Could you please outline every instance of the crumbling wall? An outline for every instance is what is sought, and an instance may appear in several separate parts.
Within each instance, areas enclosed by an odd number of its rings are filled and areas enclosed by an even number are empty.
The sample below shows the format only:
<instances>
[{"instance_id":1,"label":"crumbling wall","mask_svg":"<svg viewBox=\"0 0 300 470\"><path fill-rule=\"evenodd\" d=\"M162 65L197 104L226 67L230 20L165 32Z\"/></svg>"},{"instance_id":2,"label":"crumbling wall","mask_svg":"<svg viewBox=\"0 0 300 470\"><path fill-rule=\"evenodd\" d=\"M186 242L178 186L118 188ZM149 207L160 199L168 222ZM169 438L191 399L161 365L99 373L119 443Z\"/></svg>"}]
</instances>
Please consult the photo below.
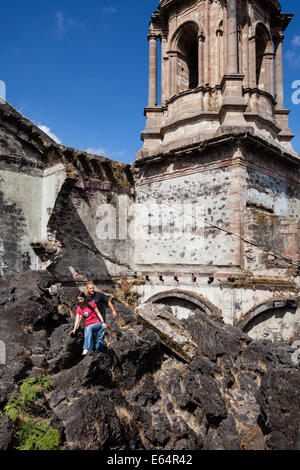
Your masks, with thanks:
<instances>
[{"instance_id":1,"label":"crumbling wall","mask_svg":"<svg viewBox=\"0 0 300 470\"><path fill-rule=\"evenodd\" d=\"M14 203L6 200L4 193L0 189L0 205L1 209L0 226L0 277L2 277L8 272L21 272L27 270L30 264L29 257L23 249L22 249L27 230L26 222L22 210Z\"/></svg>"},{"instance_id":2,"label":"crumbling wall","mask_svg":"<svg viewBox=\"0 0 300 470\"><path fill-rule=\"evenodd\" d=\"M231 231L236 218L236 208L232 201L236 199L236 188L232 176L232 170L226 157L231 159L234 149L227 153L223 150L216 159L216 154L198 156L204 164L200 166L196 155L192 158L182 159L180 165L165 163L158 168L144 169L143 175L136 186L137 198L137 203L141 206L140 211L143 215L140 220L143 225L143 238L135 240L135 256L136 270L167 270L171 267L178 271L206 267L214 268L239 266L240 260L240 240L229 235L225 231Z\"/></svg>"},{"instance_id":3,"label":"crumbling wall","mask_svg":"<svg viewBox=\"0 0 300 470\"><path fill-rule=\"evenodd\" d=\"M256 339L262 338L263 339L292 342L293 338L299 338L300 334L300 308L292 305L280 307L280 302L278 302L279 306L278 308L270 308L259 315L255 316L253 320L248 323L246 328L244 329L251 338Z\"/></svg>"},{"instance_id":4,"label":"crumbling wall","mask_svg":"<svg viewBox=\"0 0 300 470\"><path fill-rule=\"evenodd\" d=\"M245 215L245 237L261 248L262 250L250 245L245 245L246 268L254 273L272 269L277 270L283 268L293 268L289 261L297 263L299 259L300 239L300 226L299 222L300 206L300 187L297 179L298 169L278 162L268 162L263 157L262 162L269 167L257 167L258 157L249 154L250 162L246 172L247 184Z\"/></svg>"},{"instance_id":5,"label":"crumbling wall","mask_svg":"<svg viewBox=\"0 0 300 470\"><path fill-rule=\"evenodd\" d=\"M130 251L123 239L118 243L118 233L100 243L103 248L105 261L97 260L99 256L99 232L96 236L101 217L97 210L110 194L111 207L121 201L123 196L131 194L132 180L129 166L98 156L59 145L8 104L0 104L0 151L1 155L0 178L1 217L0 222L0 276L30 269L46 269L52 266L53 272L58 268L57 275L64 280L70 280L71 274L79 270L96 276L102 271L111 276L116 276L129 270L130 260L127 255ZM116 216L112 222L120 233L119 227L122 223L127 226L127 210L121 217ZM104 268L97 269L102 262ZM78 267L73 269L74 262Z\"/></svg>"},{"instance_id":6,"label":"crumbling wall","mask_svg":"<svg viewBox=\"0 0 300 470\"><path fill-rule=\"evenodd\" d=\"M95 282L105 282L110 280L114 277L130 274L133 247L128 238L120 238L120 223L127 225L127 213L119 212L118 207L120 201L129 209L131 202L131 195L124 193L114 193L102 189L82 189L73 180L67 180L60 192L48 225L48 232L49 242L55 248L47 254L47 246L35 246L36 251L40 253L42 259L49 262L48 270L55 276L58 281L64 283L73 282L74 276L79 275L78 279L84 281L92 278Z\"/></svg>"},{"instance_id":7,"label":"crumbling wall","mask_svg":"<svg viewBox=\"0 0 300 470\"><path fill-rule=\"evenodd\" d=\"M31 244L40 241L45 241L47 238L47 224L61 185L65 178L65 173L61 164L54 169L42 171L40 170L32 171L25 167L22 173L19 166L16 172L16 166L11 164L10 170L0 169L0 178L1 208L2 216L0 220L0 235L3 241L4 256L3 259L5 264L4 272L11 273L26 271L28 268L35 269L39 268L39 261L32 249Z\"/></svg>"}]
</instances>

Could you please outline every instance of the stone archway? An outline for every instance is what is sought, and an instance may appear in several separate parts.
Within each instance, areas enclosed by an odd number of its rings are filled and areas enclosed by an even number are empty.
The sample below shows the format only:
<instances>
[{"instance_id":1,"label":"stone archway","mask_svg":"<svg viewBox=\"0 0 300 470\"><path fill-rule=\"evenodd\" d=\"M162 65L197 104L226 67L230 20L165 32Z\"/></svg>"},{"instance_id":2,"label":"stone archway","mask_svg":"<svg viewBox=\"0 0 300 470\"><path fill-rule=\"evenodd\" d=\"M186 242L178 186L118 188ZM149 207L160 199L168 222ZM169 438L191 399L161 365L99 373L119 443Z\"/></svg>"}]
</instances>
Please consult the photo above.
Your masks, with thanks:
<instances>
[{"instance_id":1,"label":"stone archway","mask_svg":"<svg viewBox=\"0 0 300 470\"><path fill-rule=\"evenodd\" d=\"M236 325L251 337L254 339L268 339L273 341L278 340L291 341L296 336L300 334L300 309L297 296L289 298L280 298L272 299L267 302L258 305L251 309Z\"/></svg>"},{"instance_id":2,"label":"stone archway","mask_svg":"<svg viewBox=\"0 0 300 470\"><path fill-rule=\"evenodd\" d=\"M269 93L274 97L274 50L272 37L270 32L265 24L261 21L257 21L252 28L254 32L255 36L255 55L256 77L256 83L258 88Z\"/></svg>"},{"instance_id":3,"label":"stone archway","mask_svg":"<svg viewBox=\"0 0 300 470\"><path fill-rule=\"evenodd\" d=\"M178 290L171 290L169 291L165 291L154 295L147 300L147 302L152 303L157 303L165 305L171 307L173 313L177 318L182 319L186 319L189 315L194 314L198 311L204 312L209 315L217 315L221 316L221 311L217 307L212 304L205 298L202 295L191 292Z\"/></svg>"},{"instance_id":4,"label":"stone archway","mask_svg":"<svg viewBox=\"0 0 300 470\"><path fill-rule=\"evenodd\" d=\"M175 83L173 92L175 95L187 90L192 90L203 84L203 46L205 38L202 26L197 21L187 21L179 26L175 32L170 42L171 51L174 55L173 65L170 70L170 72L173 76L173 82Z\"/></svg>"}]
</instances>

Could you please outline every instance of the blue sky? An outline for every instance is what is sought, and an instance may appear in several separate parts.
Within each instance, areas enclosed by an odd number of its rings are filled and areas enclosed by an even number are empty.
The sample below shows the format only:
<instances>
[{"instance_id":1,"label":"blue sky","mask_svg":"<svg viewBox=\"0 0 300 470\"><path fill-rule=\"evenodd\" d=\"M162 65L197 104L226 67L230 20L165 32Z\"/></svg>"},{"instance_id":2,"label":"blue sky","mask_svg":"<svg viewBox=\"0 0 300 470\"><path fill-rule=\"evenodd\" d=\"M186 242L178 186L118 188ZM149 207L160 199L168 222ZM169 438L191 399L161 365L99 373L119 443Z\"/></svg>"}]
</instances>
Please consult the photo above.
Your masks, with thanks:
<instances>
[{"instance_id":1,"label":"blue sky","mask_svg":"<svg viewBox=\"0 0 300 470\"><path fill-rule=\"evenodd\" d=\"M159 0L29 0L16 0L12 2L2 2L1 8L0 51L1 64L0 79L6 83L6 100L32 121L52 133L65 145L106 155L113 159L129 163L134 161L136 151L141 147L140 134L146 122L142 112L147 103L148 83L148 49L147 34L150 15L157 7ZM293 0L282 0L283 13L296 13L286 33L284 51L286 107L291 109L290 127L296 136L293 142L294 148L300 153L300 106L292 103L292 83L300 78L300 2Z\"/></svg>"}]
</instances>

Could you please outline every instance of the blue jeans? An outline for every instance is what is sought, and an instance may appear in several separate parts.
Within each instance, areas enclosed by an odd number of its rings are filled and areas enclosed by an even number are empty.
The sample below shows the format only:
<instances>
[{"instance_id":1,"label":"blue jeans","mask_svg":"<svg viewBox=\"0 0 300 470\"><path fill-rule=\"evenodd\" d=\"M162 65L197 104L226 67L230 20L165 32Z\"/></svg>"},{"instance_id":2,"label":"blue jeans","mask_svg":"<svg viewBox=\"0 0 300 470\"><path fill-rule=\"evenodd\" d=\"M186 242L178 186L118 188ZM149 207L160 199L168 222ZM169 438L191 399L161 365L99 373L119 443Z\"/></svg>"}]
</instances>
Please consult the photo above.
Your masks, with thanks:
<instances>
[{"instance_id":1,"label":"blue jeans","mask_svg":"<svg viewBox=\"0 0 300 470\"><path fill-rule=\"evenodd\" d=\"M83 349L86 349L90 351L95 351L95 339L97 340L96 345L96 350L97 352L101 352L103 347L106 329L104 328L102 323L96 323L85 327L85 333Z\"/></svg>"}]
</instances>

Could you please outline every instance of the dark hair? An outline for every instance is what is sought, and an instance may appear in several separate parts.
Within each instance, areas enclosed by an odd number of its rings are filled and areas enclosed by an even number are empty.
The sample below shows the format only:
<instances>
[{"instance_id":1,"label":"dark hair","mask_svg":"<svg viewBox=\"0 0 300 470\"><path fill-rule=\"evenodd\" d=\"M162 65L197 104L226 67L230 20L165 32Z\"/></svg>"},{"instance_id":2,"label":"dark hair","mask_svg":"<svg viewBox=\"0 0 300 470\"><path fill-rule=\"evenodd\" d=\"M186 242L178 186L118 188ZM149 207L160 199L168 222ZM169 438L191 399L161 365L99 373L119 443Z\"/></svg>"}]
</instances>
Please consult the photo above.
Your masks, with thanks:
<instances>
[{"instance_id":1,"label":"dark hair","mask_svg":"<svg viewBox=\"0 0 300 470\"><path fill-rule=\"evenodd\" d=\"M79 292L77 296L76 295L76 299L78 299L78 297L82 297L85 301L86 299L86 294L83 292Z\"/></svg>"},{"instance_id":2,"label":"dark hair","mask_svg":"<svg viewBox=\"0 0 300 470\"><path fill-rule=\"evenodd\" d=\"M83 292L79 292L76 298L77 303L78 301L78 297L82 297L84 300L83 305L84 303L84 307L88 307L89 305L86 294Z\"/></svg>"}]
</instances>

